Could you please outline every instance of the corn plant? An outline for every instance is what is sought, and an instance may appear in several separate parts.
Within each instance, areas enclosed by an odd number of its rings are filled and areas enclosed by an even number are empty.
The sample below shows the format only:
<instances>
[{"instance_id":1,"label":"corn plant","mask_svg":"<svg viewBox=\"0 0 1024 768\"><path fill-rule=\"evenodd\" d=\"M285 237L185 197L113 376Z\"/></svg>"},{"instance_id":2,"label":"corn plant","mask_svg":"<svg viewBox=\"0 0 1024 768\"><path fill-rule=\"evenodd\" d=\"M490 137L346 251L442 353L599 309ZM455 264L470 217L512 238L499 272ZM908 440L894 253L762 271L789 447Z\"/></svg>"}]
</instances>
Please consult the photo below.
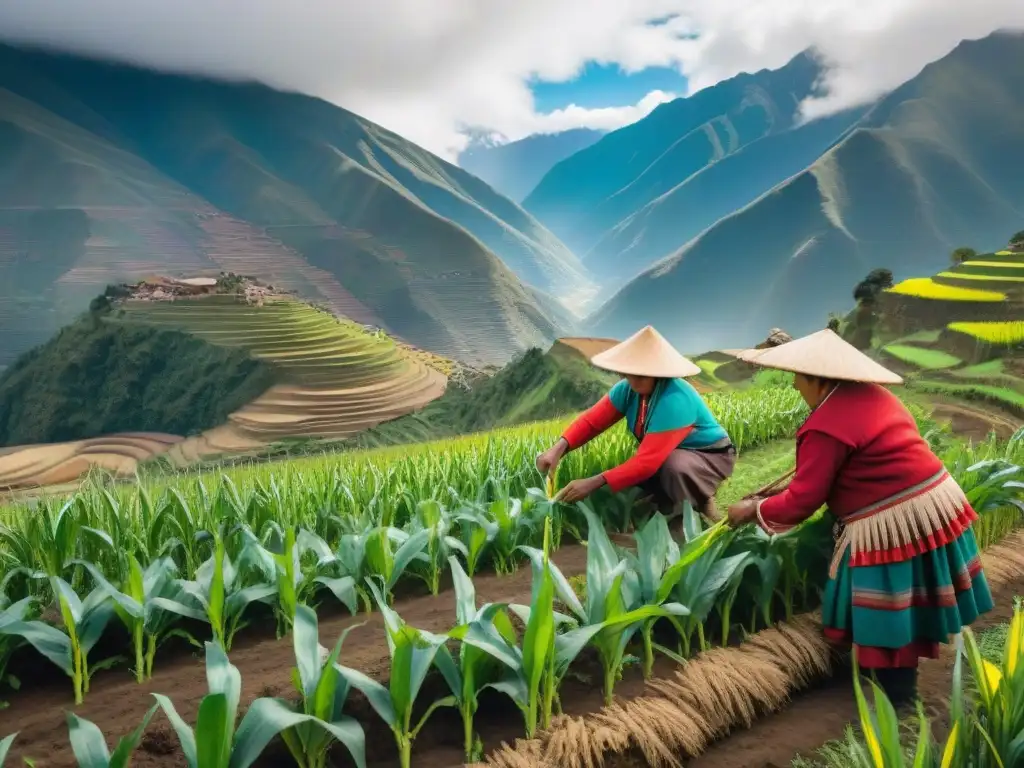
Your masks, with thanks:
<instances>
[{"instance_id":1,"label":"corn plant","mask_svg":"<svg viewBox=\"0 0 1024 768\"><path fill-rule=\"evenodd\" d=\"M416 503L411 532L427 531L428 535L425 550L425 557L422 561L425 571L424 580L432 595L437 595L440 587L440 576L452 552L457 552L464 557L468 557L468 550L459 539L449 534L452 527L452 516L438 501L430 499Z\"/></svg>"},{"instance_id":2,"label":"corn plant","mask_svg":"<svg viewBox=\"0 0 1024 768\"><path fill-rule=\"evenodd\" d=\"M636 556L627 553L626 558L636 576L639 593L636 602L648 606L663 606L669 614L668 618L675 623L691 614L690 608L684 604L668 602L676 586L690 567L706 554L718 538L728 530L724 523L719 523L686 542L681 550L672 537L665 516L656 512L634 536L637 544ZM655 644L652 639L654 625L661 616L655 615L644 620L640 626L644 649L643 670L645 679L650 678L653 670ZM693 508L687 503L682 513L694 516Z\"/></svg>"},{"instance_id":3,"label":"corn plant","mask_svg":"<svg viewBox=\"0 0 1024 768\"><path fill-rule=\"evenodd\" d=\"M120 739L113 753L109 751L103 734L95 724L72 713L66 713L71 747L79 768L128 768L131 762L132 754L141 741L144 732L157 709L157 705L153 705L147 712L142 721L131 733Z\"/></svg>"},{"instance_id":4,"label":"corn plant","mask_svg":"<svg viewBox=\"0 0 1024 768\"><path fill-rule=\"evenodd\" d=\"M243 619L244 612L253 602L267 602L277 594L277 584L259 584L243 587L236 568L226 553L223 534L213 534L213 555L199 566L194 579L178 581L183 591L197 603L211 627L214 639L225 651L229 651L236 632L247 624ZM180 613L176 606L161 601L161 607Z\"/></svg>"},{"instance_id":5,"label":"corn plant","mask_svg":"<svg viewBox=\"0 0 1024 768\"><path fill-rule=\"evenodd\" d=\"M317 546L306 537L300 537L297 544L295 528L287 525L279 535L278 552L266 548L249 529L243 530L244 546L238 562L254 565L267 582L276 584L277 601L274 608L278 626L278 638L282 637L293 625L298 606L311 600L317 587L324 586L352 613L356 613L358 606L354 579L350 576L333 577L304 572L301 560L306 546Z\"/></svg>"},{"instance_id":6,"label":"corn plant","mask_svg":"<svg viewBox=\"0 0 1024 768\"><path fill-rule=\"evenodd\" d=\"M908 768L906 749L901 739L900 720L894 708L881 687L873 681L868 681L872 689L875 706L869 704L863 690L857 665L854 660L854 686L856 702L864 738L863 746L855 739L848 738L846 743L847 757L853 764L850 768ZM910 764L915 768L929 768L934 765L935 758L929 722L925 716L922 704L918 702L918 729L917 744ZM943 757L942 768L950 768L950 763Z\"/></svg>"},{"instance_id":7,"label":"corn plant","mask_svg":"<svg viewBox=\"0 0 1024 768\"><path fill-rule=\"evenodd\" d=\"M477 572L483 555L493 543L499 531L499 524L487 517L480 509L471 507L463 507L455 516L465 553L468 574L471 579Z\"/></svg>"},{"instance_id":8,"label":"corn plant","mask_svg":"<svg viewBox=\"0 0 1024 768\"><path fill-rule=\"evenodd\" d=\"M302 603L297 607L293 629L293 641L297 666L293 670L293 683L301 699L302 713L306 719L282 731L282 738L299 768L325 768L328 764L328 752L336 741L343 745L359 768L365 766L365 734L358 721L341 713L350 687L336 667L345 637L354 627L347 628L339 638L332 651L323 659L318 637L318 621L315 611Z\"/></svg>"},{"instance_id":9,"label":"corn plant","mask_svg":"<svg viewBox=\"0 0 1024 768\"><path fill-rule=\"evenodd\" d=\"M659 605L643 604L639 577L630 567L630 559L620 556L609 538L600 519L584 504L579 505L588 523L586 581L586 604L582 606L571 589L559 591L559 597L570 609L583 626L600 627L589 643L596 648L602 665L604 682L604 699L607 706L611 703L616 680L620 677L626 649L633 636L646 621L664 617L684 616L689 612L687 607L678 603L667 603Z\"/></svg>"},{"instance_id":10,"label":"corn plant","mask_svg":"<svg viewBox=\"0 0 1024 768\"><path fill-rule=\"evenodd\" d=\"M1024 611L1018 599L1015 606L1001 661L997 664L982 657L976 638L970 629L965 629L962 636L963 652L978 692L975 706L972 711L965 705L961 670L954 669L954 688L951 712L955 724L959 726L956 746L953 748L962 765L965 756L970 755L971 764L980 768L991 768L1024 764Z\"/></svg>"},{"instance_id":11,"label":"corn plant","mask_svg":"<svg viewBox=\"0 0 1024 768\"><path fill-rule=\"evenodd\" d=\"M484 514L498 526L493 542L495 569L500 575L514 572L517 566L516 552L519 547L527 542L536 530L537 524L535 519L523 513L523 502L517 498L505 496L497 499L486 505Z\"/></svg>"},{"instance_id":12,"label":"corn plant","mask_svg":"<svg viewBox=\"0 0 1024 768\"><path fill-rule=\"evenodd\" d=\"M391 657L389 688L359 671L339 665L338 669L349 684L364 694L377 714L391 729L398 749L401 768L410 768L412 743L429 718L438 708L456 706L456 696L448 696L434 701L414 726L412 722L413 708L427 673L433 664L440 649L448 639L446 635L438 635L410 627L389 607L381 591L370 581L369 585L385 623L387 639Z\"/></svg>"},{"instance_id":13,"label":"corn plant","mask_svg":"<svg viewBox=\"0 0 1024 768\"><path fill-rule=\"evenodd\" d=\"M128 576L122 591L113 586L93 564L84 561L80 563L92 575L98 586L103 587L111 595L116 613L130 634L134 651L136 680L140 683L151 678L156 650L163 641L174 634L186 634L172 628L176 615L202 621L208 620L204 612L185 604L183 589L174 577L176 566L169 557L159 558L150 563L144 571L134 555L128 555Z\"/></svg>"},{"instance_id":14,"label":"corn plant","mask_svg":"<svg viewBox=\"0 0 1024 768\"><path fill-rule=\"evenodd\" d=\"M473 722L478 706L478 694L487 685L495 682L500 678L501 664L493 655L470 642L461 642L456 662L444 645L439 650L435 662L452 691L463 722L464 752L467 763L480 759L481 746L475 737ZM462 641L473 628L490 642L490 634L498 633L500 654L516 644L516 633L502 604L487 604L477 609L474 585L455 557L450 557L449 562L455 590L457 627L447 634Z\"/></svg>"},{"instance_id":15,"label":"corn plant","mask_svg":"<svg viewBox=\"0 0 1024 768\"><path fill-rule=\"evenodd\" d=\"M64 632L42 621L11 620L0 624L0 635L19 637L60 668L72 679L76 704L81 704L89 690L91 675L96 671L111 666L119 660L117 656L91 665L87 656L100 638L114 612L109 593L104 587L95 588L83 602L67 582L59 577L51 577L50 581L64 625Z\"/></svg>"},{"instance_id":16,"label":"corn plant","mask_svg":"<svg viewBox=\"0 0 1024 768\"><path fill-rule=\"evenodd\" d=\"M12 673L7 673L7 668L14 653L24 642L23 638L17 635L5 635L0 629L0 685L4 685L13 690L19 690L21 681ZM16 622L25 622L28 618L29 613L34 607L35 601L31 598L25 598L9 606L6 598L0 593L0 606L3 610L0 614L0 628L8 624ZM0 699L0 709L6 708L7 703Z\"/></svg>"},{"instance_id":17,"label":"corn plant","mask_svg":"<svg viewBox=\"0 0 1024 768\"><path fill-rule=\"evenodd\" d=\"M509 609L523 622L525 629L521 641L499 622L471 621L461 639L463 644L470 645L502 663L507 670L502 679L483 685L508 695L522 712L528 738L532 738L538 727L549 728L554 706L558 699L557 689L569 666L601 626L576 627L565 633L557 633L557 626L574 626L573 619L554 610L555 593L569 592L579 604L566 578L550 560L551 519L545 519L543 551L524 546L519 549L530 558L533 571L531 606L510 605Z\"/></svg>"},{"instance_id":18,"label":"corn plant","mask_svg":"<svg viewBox=\"0 0 1024 768\"><path fill-rule=\"evenodd\" d=\"M286 729L307 721L309 717L291 711L285 703L273 698L259 698L251 703L241 721L237 723L237 713L241 691L241 679L239 671L230 663L219 643L205 642L206 671L209 693L200 701L195 728L189 726L180 716L169 698L161 694L153 694L160 708L168 718L177 736L188 768L247 768L253 764L273 738Z\"/></svg>"}]
</instances>

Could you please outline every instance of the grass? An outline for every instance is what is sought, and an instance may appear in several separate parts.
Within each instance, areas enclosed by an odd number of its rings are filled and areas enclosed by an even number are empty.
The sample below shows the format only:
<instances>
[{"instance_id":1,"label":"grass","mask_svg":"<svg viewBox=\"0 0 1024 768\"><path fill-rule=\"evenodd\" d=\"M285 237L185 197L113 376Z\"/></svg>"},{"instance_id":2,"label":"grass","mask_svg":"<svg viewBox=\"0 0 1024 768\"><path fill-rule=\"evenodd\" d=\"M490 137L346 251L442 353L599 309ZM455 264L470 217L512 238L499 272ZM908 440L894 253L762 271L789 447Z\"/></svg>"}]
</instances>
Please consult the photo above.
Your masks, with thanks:
<instances>
[{"instance_id":1,"label":"grass","mask_svg":"<svg viewBox=\"0 0 1024 768\"><path fill-rule=\"evenodd\" d=\"M1002 346L1009 346L1024 343L1024 320L1016 321L992 322L954 322L947 325L950 330L966 334L986 343Z\"/></svg>"},{"instance_id":2,"label":"grass","mask_svg":"<svg viewBox=\"0 0 1024 768\"><path fill-rule=\"evenodd\" d=\"M901 344L891 344L883 347L884 351L902 361L923 369L932 370L940 370L960 365L962 361L956 357L940 350Z\"/></svg>"},{"instance_id":3,"label":"grass","mask_svg":"<svg viewBox=\"0 0 1024 768\"><path fill-rule=\"evenodd\" d=\"M927 299L958 301L999 302L1006 300L1006 295L1000 292L956 287L939 284L931 278L910 278L887 290L891 293Z\"/></svg>"}]
</instances>

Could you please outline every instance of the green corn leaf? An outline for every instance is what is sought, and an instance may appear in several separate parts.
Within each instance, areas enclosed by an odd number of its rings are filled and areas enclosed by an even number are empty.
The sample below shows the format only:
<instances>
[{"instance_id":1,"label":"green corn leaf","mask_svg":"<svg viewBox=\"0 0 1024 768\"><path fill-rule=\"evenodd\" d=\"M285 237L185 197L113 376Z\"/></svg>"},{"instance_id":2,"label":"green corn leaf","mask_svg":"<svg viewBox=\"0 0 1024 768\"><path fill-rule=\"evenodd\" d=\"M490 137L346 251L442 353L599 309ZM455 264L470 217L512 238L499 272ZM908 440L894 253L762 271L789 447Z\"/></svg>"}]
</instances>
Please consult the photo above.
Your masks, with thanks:
<instances>
[{"instance_id":1,"label":"green corn leaf","mask_svg":"<svg viewBox=\"0 0 1024 768\"><path fill-rule=\"evenodd\" d=\"M200 703L195 731L195 738L197 746L197 768L223 768L232 755L232 739L234 728L234 723L228 697L222 693L210 693L204 697Z\"/></svg>"},{"instance_id":2,"label":"green corn leaf","mask_svg":"<svg viewBox=\"0 0 1024 768\"><path fill-rule=\"evenodd\" d=\"M0 739L0 768L4 765L6 758L17 735L17 732Z\"/></svg>"},{"instance_id":3,"label":"green corn leaf","mask_svg":"<svg viewBox=\"0 0 1024 768\"><path fill-rule=\"evenodd\" d=\"M358 609L358 599L355 588L355 582L354 578L350 576L336 577L318 576L313 579L314 583L320 584L325 587L354 615Z\"/></svg>"},{"instance_id":4,"label":"green corn leaf","mask_svg":"<svg viewBox=\"0 0 1024 768\"><path fill-rule=\"evenodd\" d=\"M109 768L110 756L104 736L98 727L90 721L79 718L74 714L69 712L66 716L69 732L69 737L73 753L78 764L79 768Z\"/></svg>"},{"instance_id":5,"label":"green corn leaf","mask_svg":"<svg viewBox=\"0 0 1024 768\"><path fill-rule=\"evenodd\" d=\"M29 644L38 652L64 671L69 676L73 675L72 652L71 642L68 636L50 625L40 621L11 621L0 626L0 634L19 637Z\"/></svg>"},{"instance_id":6,"label":"green corn leaf","mask_svg":"<svg viewBox=\"0 0 1024 768\"><path fill-rule=\"evenodd\" d=\"M197 753L196 736L191 727L187 725L177 712L169 698L161 694L153 694L158 705L170 722L179 740L179 744L185 757L188 768L199 768Z\"/></svg>"},{"instance_id":7,"label":"green corn leaf","mask_svg":"<svg viewBox=\"0 0 1024 768\"><path fill-rule=\"evenodd\" d=\"M336 667L350 685L358 690L366 696L370 704L385 723L392 729L400 726L395 708L392 703L391 693L385 687L375 680L356 670L341 666Z\"/></svg>"}]
</instances>

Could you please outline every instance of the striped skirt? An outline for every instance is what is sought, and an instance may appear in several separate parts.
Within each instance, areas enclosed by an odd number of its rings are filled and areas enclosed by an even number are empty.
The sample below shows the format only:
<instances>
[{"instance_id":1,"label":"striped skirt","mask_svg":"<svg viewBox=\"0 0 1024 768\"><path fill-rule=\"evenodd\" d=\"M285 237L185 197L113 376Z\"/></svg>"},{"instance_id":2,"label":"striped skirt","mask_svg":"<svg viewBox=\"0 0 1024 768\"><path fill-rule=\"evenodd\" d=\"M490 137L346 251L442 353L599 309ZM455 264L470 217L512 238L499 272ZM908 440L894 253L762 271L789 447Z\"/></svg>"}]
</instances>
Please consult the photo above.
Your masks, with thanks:
<instances>
[{"instance_id":1,"label":"striped skirt","mask_svg":"<svg viewBox=\"0 0 1024 768\"><path fill-rule=\"evenodd\" d=\"M822 614L826 638L838 644L853 644L860 667L871 668L914 667L920 658L937 658L940 643L947 643L966 626L993 608L993 600L982 568L974 532L968 527L948 543L899 562L850 566L850 550L845 552L834 575L827 580Z\"/></svg>"}]
</instances>

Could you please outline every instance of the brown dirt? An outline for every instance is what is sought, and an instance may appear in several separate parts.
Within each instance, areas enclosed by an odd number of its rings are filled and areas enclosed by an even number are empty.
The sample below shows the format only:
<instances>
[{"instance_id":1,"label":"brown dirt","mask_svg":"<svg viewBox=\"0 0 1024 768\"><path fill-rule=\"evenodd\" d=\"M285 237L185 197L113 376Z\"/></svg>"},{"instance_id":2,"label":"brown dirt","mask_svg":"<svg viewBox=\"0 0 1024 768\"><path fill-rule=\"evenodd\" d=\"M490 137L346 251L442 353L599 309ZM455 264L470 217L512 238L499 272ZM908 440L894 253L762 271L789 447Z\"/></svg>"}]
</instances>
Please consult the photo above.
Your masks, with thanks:
<instances>
[{"instance_id":1,"label":"brown dirt","mask_svg":"<svg viewBox=\"0 0 1024 768\"><path fill-rule=\"evenodd\" d=\"M948 421L953 432L978 443L987 440L990 432L994 431L1001 440L1010 438L1021 425L1020 419L992 408L983 408L958 402L941 401L937 404L933 412L933 417L938 421Z\"/></svg>"},{"instance_id":2,"label":"brown dirt","mask_svg":"<svg viewBox=\"0 0 1024 768\"><path fill-rule=\"evenodd\" d=\"M96 723L112 743L136 726L153 702L151 692L168 694L186 722L193 723L200 701L207 691L202 654L186 645L184 651L157 656L153 680L138 686L125 664L96 674L84 703L74 713ZM26 653L11 670L23 680L23 691L5 696L11 707L3 711L1 735L18 732L10 762L19 764L23 755L48 768L71 768L76 765L68 742L65 712L74 708L70 681L32 653ZM273 620L269 618L240 632L229 656L242 675L243 703L261 696L292 697L291 672L295 660L290 639L275 640ZM328 618L322 611L320 626L321 644L330 646L346 626L366 622L349 634L342 651L342 663L382 680L388 677L389 658L380 614ZM419 737L413 763L420 766L461 765L461 725L456 712L439 712ZM454 619L454 593L399 600L395 608L411 626L434 631L448 630ZM165 717L158 712L132 762L136 766L176 766L182 763L176 740ZM529 602L531 569L525 564L512 576L480 575L474 578L479 602ZM479 727L488 748L521 735L522 721L518 711L496 695L481 714ZM396 759L391 734L356 700L354 712L367 727L368 761L373 765L394 765ZM600 707L600 691L587 681L573 679L563 694L567 712L592 711ZM568 577L585 571L586 548L575 545L562 547L553 558ZM270 749L258 765L291 765L290 759ZM92 656L95 662L108 656L98 647ZM628 680L622 690L628 695Z\"/></svg>"},{"instance_id":3,"label":"brown dirt","mask_svg":"<svg viewBox=\"0 0 1024 768\"><path fill-rule=\"evenodd\" d=\"M847 665L842 672L815 689L800 695L787 709L759 720L748 730L737 732L712 747L701 756L687 763L687 768L787 768L798 754L809 755L828 740L842 739L846 725L857 720L850 669ZM944 646L939 660L923 662L919 675L919 691L932 720L933 730L940 735L948 729L948 706L955 655L953 646ZM972 628L976 632L1006 621L1012 614L1014 596L1024 593L1024 573L994 591L995 609L978 620Z\"/></svg>"}]
</instances>

